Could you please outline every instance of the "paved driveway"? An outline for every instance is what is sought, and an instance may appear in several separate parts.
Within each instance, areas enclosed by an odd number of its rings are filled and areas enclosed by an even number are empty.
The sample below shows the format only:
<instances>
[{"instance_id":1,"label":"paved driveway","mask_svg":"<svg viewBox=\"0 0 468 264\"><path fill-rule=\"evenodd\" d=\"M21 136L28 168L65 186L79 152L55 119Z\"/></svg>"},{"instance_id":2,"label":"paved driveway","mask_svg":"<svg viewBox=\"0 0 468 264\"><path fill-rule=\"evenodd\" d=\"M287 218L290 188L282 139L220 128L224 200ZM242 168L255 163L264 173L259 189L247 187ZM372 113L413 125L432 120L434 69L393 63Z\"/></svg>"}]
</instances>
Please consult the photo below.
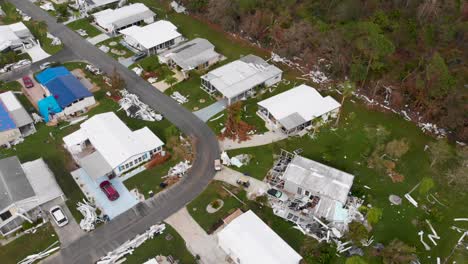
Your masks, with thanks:
<instances>
[{"instance_id":1,"label":"paved driveway","mask_svg":"<svg viewBox=\"0 0 468 264\"><path fill-rule=\"evenodd\" d=\"M91 44L96 45L96 44L106 40L110 38L110 36L104 33L100 34L94 37L86 39L91 43Z\"/></svg>"},{"instance_id":2,"label":"paved driveway","mask_svg":"<svg viewBox=\"0 0 468 264\"><path fill-rule=\"evenodd\" d=\"M217 114L221 112L225 109L226 109L227 103L225 100L220 100L206 107L195 112L193 113L198 117L203 121L206 122L211 118Z\"/></svg>"},{"instance_id":3,"label":"paved driveway","mask_svg":"<svg viewBox=\"0 0 468 264\"><path fill-rule=\"evenodd\" d=\"M185 207L174 214L165 220L169 224L180 234L185 241L188 249L194 256L199 255L200 257L200 263L205 264L217 264L228 263L226 260L228 257L220 247L218 247L215 235L208 235L191 216Z\"/></svg>"},{"instance_id":4,"label":"paved driveway","mask_svg":"<svg viewBox=\"0 0 468 264\"><path fill-rule=\"evenodd\" d=\"M51 54L46 53L42 48L40 45L35 45L35 46L29 49L26 49L26 51L31 57L32 62L37 62L45 59L51 56L49 55Z\"/></svg>"},{"instance_id":5,"label":"paved driveway","mask_svg":"<svg viewBox=\"0 0 468 264\"><path fill-rule=\"evenodd\" d=\"M76 240L80 237L86 233L81 229L79 225L75 220L67 206L64 201L58 198L41 206L44 211L46 212L53 227L58 236L62 247L67 246L71 243ZM50 208L57 205L59 205L70 222L67 225L62 227L58 227L49 212Z\"/></svg>"},{"instance_id":6,"label":"paved driveway","mask_svg":"<svg viewBox=\"0 0 468 264\"><path fill-rule=\"evenodd\" d=\"M99 184L108 178L102 177L99 181L94 181L83 169L79 169L72 172L71 173L73 177L78 178L79 185L83 185L83 189L87 196L93 197L96 204L105 214L107 214L111 220L112 219L130 209L134 206L139 202L137 198L132 194L128 190L119 178L115 178L110 181L120 196L117 200L111 202L100 188Z\"/></svg>"}]
</instances>

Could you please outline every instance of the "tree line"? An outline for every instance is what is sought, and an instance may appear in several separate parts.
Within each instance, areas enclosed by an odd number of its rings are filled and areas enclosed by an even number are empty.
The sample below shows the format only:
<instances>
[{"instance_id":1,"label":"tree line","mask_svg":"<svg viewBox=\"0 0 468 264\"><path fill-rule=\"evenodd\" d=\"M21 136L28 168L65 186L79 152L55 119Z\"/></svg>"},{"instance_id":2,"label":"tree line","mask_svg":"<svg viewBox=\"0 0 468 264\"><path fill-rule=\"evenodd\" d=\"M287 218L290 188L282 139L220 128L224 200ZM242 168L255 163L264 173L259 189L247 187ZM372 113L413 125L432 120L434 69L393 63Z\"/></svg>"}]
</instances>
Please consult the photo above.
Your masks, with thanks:
<instances>
[{"instance_id":1,"label":"tree line","mask_svg":"<svg viewBox=\"0 0 468 264\"><path fill-rule=\"evenodd\" d=\"M181 0L190 12L220 26L227 31L242 35L287 58L301 58L302 65L310 67L315 66L319 58L324 58L330 64L322 69L337 80L348 78L356 84L359 92L373 99L386 103L396 109L410 109L414 116L419 116L423 122L431 122L449 130L449 140L468 141L468 2L460 0L340 0Z\"/></svg>"}]
</instances>

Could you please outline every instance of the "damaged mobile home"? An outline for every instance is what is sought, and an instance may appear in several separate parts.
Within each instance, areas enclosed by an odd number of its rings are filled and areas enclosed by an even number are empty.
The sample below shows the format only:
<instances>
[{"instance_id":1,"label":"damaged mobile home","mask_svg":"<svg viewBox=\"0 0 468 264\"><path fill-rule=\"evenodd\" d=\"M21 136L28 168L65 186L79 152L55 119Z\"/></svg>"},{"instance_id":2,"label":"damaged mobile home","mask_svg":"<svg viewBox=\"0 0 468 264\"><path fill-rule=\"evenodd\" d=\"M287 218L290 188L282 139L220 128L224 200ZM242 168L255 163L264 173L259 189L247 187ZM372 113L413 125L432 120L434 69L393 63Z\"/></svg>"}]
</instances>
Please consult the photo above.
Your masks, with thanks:
<instances>
[{"instance_id":1,"label":"damaged mobile home","mask_svg":"<svg viewBox=\"0 0 468 264\"><path fill-rule=\"evenodd\" d=\"M281 195L275 195L270 200L274 214L294 223L305 233L315 238L320 241L324 240L328 241L332 238L340 238L345 231L346 233L348 223L354 220L363 220L363 216L357 210L363 201L349 195L355 176L298 155L283 151L280 157L275 163L267 179L268 183L277 191L281 192Z\"/></svg>"}]
</instances>

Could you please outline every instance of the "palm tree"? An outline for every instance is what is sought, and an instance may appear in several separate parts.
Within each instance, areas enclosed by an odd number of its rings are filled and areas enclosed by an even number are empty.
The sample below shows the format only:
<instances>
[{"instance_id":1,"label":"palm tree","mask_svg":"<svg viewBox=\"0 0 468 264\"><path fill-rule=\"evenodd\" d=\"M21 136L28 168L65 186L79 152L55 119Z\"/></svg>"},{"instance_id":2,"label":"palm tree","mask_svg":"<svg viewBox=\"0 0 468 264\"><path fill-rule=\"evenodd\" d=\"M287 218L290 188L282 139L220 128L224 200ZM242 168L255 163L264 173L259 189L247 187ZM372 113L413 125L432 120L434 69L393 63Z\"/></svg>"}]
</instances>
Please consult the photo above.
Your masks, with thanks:
<instances>
[{"instance_id":1,"label":"palm tree","mask_svg":"<svg viewBox=\"0 0 468 264\"><path fill-rule=\"evenodd\" d=\"M169 83L169 85L171 89L172 85L176 83L177 81L177 80L174 76L170 75L168 75L164 80L168 85Z\"/></svg>"},{"instance_id":2,"label":"palm tree","mask_svg":"<svg viewBox=\"0 0 468 264\"><path fill-rule=\"evenodd\" d=\"M348 80L344 82L342 86L342 96L341 105L336 121L335 125L336 127L339 123L339 121L341 116L344 103L347 98L352 95L356 88L356 85L352 82Z\"/></svg>"}]
</instances>

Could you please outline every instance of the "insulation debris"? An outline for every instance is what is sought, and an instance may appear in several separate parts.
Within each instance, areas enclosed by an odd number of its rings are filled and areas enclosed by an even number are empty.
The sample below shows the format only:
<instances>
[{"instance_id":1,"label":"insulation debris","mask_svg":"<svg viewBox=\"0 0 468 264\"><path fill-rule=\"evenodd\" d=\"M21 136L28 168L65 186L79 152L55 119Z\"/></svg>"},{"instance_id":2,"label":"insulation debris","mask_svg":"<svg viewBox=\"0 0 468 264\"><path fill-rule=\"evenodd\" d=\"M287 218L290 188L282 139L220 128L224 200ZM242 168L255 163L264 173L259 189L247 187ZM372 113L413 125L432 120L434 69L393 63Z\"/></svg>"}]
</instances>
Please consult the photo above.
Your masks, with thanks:
<instances>
[{"instance_id":1,"label":"insulation debris","mask_svg":"<svg viewBox=\"0 0 468 264\"><path fill-rule=\"evenodd\" d=\"M83 202L78 202L77 205L77 209L84 217L85 218L80 221L80 226L82 230L89 232L95 229L95 223L97 222L98 218L96 211L95 205L83 199Z\"/></svg>"},{"instance_id":2,"label":"insulation debris","mask_svg":"<svg viewBox=\"0 0 468 264\"><path fill-rule=\"evenodd\" d=\"M176 91L177 92L172 93L170 97L176 101L180 104L183 104L188 102L189 101L187 97L183 96L183 95Z\"/></svg>"},{"instance_id":3,"label":"insulation debris","mask_svg":"<svg viewBox=\"0 0 468 264\"><path fill-rule=\"evenodd\" d=\"M137 95L129 93L126 89L121 91L122 99L118 101L122 109L124 109L126 113L129 117L140 119L146 121L161 121L163 118L163 116L155 112L152 108L140 101Z\"/></svg>"},{"instance_id":4,"label":"insulation debris","mask_svg":"<svg viewBox=\"0 0 468 264\"><path fill-rule=\"evenodd\" d=\"M162 234L166 227L165 224L155 225L151 226L149 230L142 234L138 235L133 239L126 242L113 251L110 252L105 256L95 263L98 264L107 264L122 263L118 261L128 254L132 254L135 249L142 245L145 241L149 239L153 239L155 235Z\"/></svg>"},{"instance_id":5,"label":"insulation debris","mask_svg":"<svg viewBox=\"0 0 468 264\"><path fill-rule=\"evenodd\" d=\"M35 262L45 258L52 254L54 252L60 249L60 247L59 246L55 247L53 247L59 243L59 241L56 241L48 247L43 251L36 254L33 254L28 256L22 260L17 263L20 264L31 264Z\"/></svg>"},{"instance_id":6,"label":"insulation debris","mask_svg":"<svg viewBox=\"0 0 468 264\"><path fill-rule=\"evenodd\" d=\"M191 167L192 166L188 160L186 160L181 162L180 162L174 166L169 169L168 175L173 176L177 176L181 177L185 175L186 173Z\"/></svg>"}]
</instances>

